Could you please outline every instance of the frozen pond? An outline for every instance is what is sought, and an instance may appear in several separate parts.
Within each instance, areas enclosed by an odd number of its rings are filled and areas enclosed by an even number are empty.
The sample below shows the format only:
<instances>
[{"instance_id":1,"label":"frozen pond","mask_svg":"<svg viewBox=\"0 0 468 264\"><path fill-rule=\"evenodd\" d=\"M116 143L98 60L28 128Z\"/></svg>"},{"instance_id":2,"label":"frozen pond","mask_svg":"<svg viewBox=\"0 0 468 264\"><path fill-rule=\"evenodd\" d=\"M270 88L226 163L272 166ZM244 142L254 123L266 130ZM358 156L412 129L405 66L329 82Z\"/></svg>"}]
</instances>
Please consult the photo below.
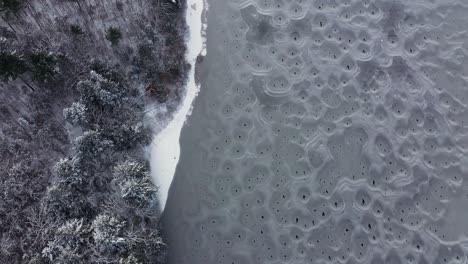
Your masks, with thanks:
<instances>
[{"instance_id":1,"label":"frozen pond","mask_svg":"<svg viewBox=\"0 0 468 264\"><path fill-rule=\"evenodd\" d=\"M468 67L467 47L468 3L464 1L438 0L399 1L395 0L264 0L246 1L208 0L207 55L197 69L201 87L191 115L182 130L180 158L170 190L162 221L165 238L169 246L169 264L354 263L466 263L468 240Z\"/></svg>"}]
</instances>

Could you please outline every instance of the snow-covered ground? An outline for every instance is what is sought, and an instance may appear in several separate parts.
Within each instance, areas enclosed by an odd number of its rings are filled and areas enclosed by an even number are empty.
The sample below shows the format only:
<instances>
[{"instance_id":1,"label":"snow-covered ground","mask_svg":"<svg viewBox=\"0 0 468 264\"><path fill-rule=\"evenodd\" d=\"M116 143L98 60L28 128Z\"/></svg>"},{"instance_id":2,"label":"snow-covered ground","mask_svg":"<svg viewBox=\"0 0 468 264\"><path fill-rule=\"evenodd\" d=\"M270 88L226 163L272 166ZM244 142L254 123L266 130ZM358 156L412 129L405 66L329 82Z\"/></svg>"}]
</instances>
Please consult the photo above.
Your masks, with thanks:
<instances>
[{"instance_id":1,"label":"snow-covered ground","mask_svg":"<svg viewBox=\"0 0 468 264\"><path fill-rule=\"evenodd\" d=\"M188 0L187 4L188 8L186 14L186 20L189 27L189 38L187 43L188 51L186 56L187 60L191 65L191 69L189 75L189 79L187 83L187 93L180 108L175 114L173 119L164 130L157 134L153 140L151 151L151 168L153 178L159 189L161 211L165 206L169 189L179 160L180 150L179 139L182 128L188 116L190 115L193 101L198 94L199 88L195 80L195 66L198 55L204 56L206 52L205 47L203 33L205 29L202 23L202 15L204 8L204 4L203 0Z\"/></svg>"}]
</instances>

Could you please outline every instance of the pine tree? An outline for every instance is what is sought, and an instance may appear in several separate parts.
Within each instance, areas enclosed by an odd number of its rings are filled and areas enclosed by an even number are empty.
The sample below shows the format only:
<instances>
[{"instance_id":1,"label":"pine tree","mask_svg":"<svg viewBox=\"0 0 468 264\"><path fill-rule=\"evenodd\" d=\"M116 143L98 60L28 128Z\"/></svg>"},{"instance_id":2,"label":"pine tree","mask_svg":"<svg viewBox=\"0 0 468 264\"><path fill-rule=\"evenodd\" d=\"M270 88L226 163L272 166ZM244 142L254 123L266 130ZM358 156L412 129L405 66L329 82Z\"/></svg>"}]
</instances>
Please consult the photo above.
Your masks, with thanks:
<instances>
[{"instance_id":1,"label":"pine tree","mask_svg":"<svg viewBox=\"0 0 468 264\"><path fill-rule=\"evenodd\" d=\"M22 0L0 0L0 11L16 13L20 11L23 5L24 1Z\"/></svg>"},{"instance_id":2,"label":"pine tree","mask_svg":"<svg viewBox=\"0 0 468 264\"><path fill-rule=\"evenodd\" d=\"M119 42L122 36L121 32L118 28L110 26L106 31L106 39L110 41L113 46L118 45Z\"/></svg>"},{"instance_id":3,"label":"pine tree","mask_svg":"<svg viewBox=\"0 0 468 264\"><path fill-rule=\"evenodd\" d=\"M14 51L12 52L4 51L0 51L0 75L5 79L3 80L15 79L20 75L26 72L27 70L27 65L25 59L19 54Z\"/></svg>"},{"instance_id":4,"label":"pine tree","mask_svg":"<svg viewBox=\"0 0 468 264\"><path fill-rule=\"evenodd\" d=\"M121 197L130 207L141 209L154 205L157 200L157 189L151 181L151 178L149 174L149 168L147 164L128 160L117 165L114 171L114 178L119 188Z\"/></svg>"},{"instance_id":5,"label":"pine tree","mask_svg":"<svg viewBox=\"0 0 468 264\"><path fill-rule=\"evenodd\" d=\"M36 51L30 55L30 59L32 67L32 74L34 79L40 81L45 81L51 79L57 72L55 68L57 63L57 60L54 55L48 52L42 51Z\"/></svg>"}]
</instances>

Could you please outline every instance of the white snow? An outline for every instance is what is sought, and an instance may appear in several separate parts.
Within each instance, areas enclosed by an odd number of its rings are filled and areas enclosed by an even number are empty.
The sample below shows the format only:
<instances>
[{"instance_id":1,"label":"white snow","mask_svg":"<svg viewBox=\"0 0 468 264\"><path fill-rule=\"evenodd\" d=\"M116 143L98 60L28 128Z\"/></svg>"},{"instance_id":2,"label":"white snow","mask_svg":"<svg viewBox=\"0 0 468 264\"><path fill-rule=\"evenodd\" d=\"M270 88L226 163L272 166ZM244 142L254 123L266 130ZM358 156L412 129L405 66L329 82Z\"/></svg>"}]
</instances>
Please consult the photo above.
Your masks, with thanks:
<instances>
[{"instance_id":1,"label":"white snow","mask_svg":"<svg viewBox=\"0 0 468 264\"><path fill-rule=\"evenodd\" d=\"M206 51L204 41L203 33L205 29L202 24L202 13L204 9L204 4L203 0L188 0L187 6L186 19L189 29L189 38L187 44L188 51L186 55L186 59L191 65L191 69L189 73L189 78L187 84L187 93L183 101L181 106L174 116L173 120L169 123L167 127L154 137L151 148L151 171L154 182L159 188L159 198L161 210L165 207L169 189L174 176L179 159L180 151L179 139L182 128L188 116L190 115L193 101L198 94L199 88L195 81L195 66L198 55L205 55Z\"/></svg>"}]
</instances>

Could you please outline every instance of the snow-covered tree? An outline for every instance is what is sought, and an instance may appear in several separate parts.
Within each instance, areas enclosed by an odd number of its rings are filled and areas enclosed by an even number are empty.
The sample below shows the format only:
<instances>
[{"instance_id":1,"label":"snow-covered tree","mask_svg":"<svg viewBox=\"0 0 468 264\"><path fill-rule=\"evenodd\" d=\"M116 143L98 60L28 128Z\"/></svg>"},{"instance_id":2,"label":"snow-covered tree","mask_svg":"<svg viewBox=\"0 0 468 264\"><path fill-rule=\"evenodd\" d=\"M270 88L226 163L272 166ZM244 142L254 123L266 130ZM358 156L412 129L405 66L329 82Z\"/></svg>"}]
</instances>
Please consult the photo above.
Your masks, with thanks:
<instances>
[{"instance_id":1,"label":"snow-covered tree","mask_svg":"<svg viewBox=\"0 0 468 264\"><path fill-rule=\"evenodd\" d=\"M130 243L131 246L130 251L135 258L134 259L138 260L142 263L164 263L165 256L164 251L166 246L164 243L156 226L149 225L145 226L140 225L136 226L129 225L127 233L127 239Z\"/></svg>"},{"instance_id":2,"label":"snow-covered tree","mask_svg":"<svg viewBox=\"0 0 468 264\"><path fill-rule=\"evenodd\" d=\"M93 232L93 237L96 245L99 252L106 254L118 253L124 251L128 246L128 242L125 236L125 229L126 223L113 214L107 212L103 212L97 216L94 220L92 224Z\"/></svg>"},{"instance_id":3,"label":"snow-covered tree","mask_svg":"<svg viewBox=\"0 0 468 264\"><path fill-rule=\"evenodd\" d=\"M148 165L143 163L127 160L117 165L114 170L114 178L116 183L119 188L121 198L130 206L136 208L140 209L149 207L155 203L157 199L157 189L152 182L149 173Z\"/></svg>"},{"instance_id":4,"label":"snow-covered tree","mask_svg":"<svg viewBox=\"0 0 468 264\"><path fill-rule=\"evenodd\" d=\"M116 129L108 130L109 137L110 137L118 150L125 150L141 145L146 145L150 144L151 140L151 134L149 128L144 126L142 122L138 122L133 124L134 123L123 124Z\"/></svg>"},{"instance_id":5,"label":"snow-covered tree","mask_svg":"<svg viewBox=\"0 0 468 264\"><path fill-rule=\"evenodd\" d=\"M96 107L119 107L122 102L122 98L124 91L119 84L112 81L93 71L91 71L89 79L82 81L78 82L77 88L80 93L80 101L87 107L92 109Z\"/></svg>"},{"instance_id":6,"label":"snow-covered tree","mask_svg":"<svg viewBox=\"0 0 468 264\"><path fill-rule=\"evenodd\" d=\"M133 207L138 208L145 208L151 205L156 201L157 195L157 191L155 187L149 178L136 179L134 178L130 178L122 181L119 185L122 197L127 203Z\"/></svg>"},{"instance_id":7,"label":"snow-covered tree","mask_svg":"<svg viewBox=\"0 0 468 264\"><path fill-rule=\"evenodd\" d=\"M101 163L106 163L112 160L112 155L114 148L114 143L105 136L102 132L98 131L86 131L80 136L76 138L75 143L75 151L77 152L77 156L87 162L96 164ZM100 165L106 165L102 164Z\"/></svg>"},{"instance_id":8,"label":"snow-covered tree","mask_svg":"<svg viewBox=\"0 0 468 264\"><path fill-rule=\"evenodd\" d=\"M71 105L70 107L64 110L64 117L73 125L80 126L84 129L101 129L109 131L113 135L125 134L126 132L136 134L140 133L140 131L147 132L143 130L141 124L137 124L142 120L142 106L138 104L135 98L138 94L133 90L126 87L120 83L117 73L104 71L97 66L97 70L102 71L102 74L92 71L89 78L78 83L77 88L80 94L79 100ZM131 138L124 138L125 141Z\"/></svg>"},{"instance_id":9,"label":"snow-covered tree","mask_svg":"<svg viewBox=\"0 0 468 264\"><path fill-rule=\"evenodd\" d=\"M73 125L77 126L86 125L88 120L87 112L87 108L86 107L83 103L79 102L74 102L70 107L66 108L63 110L63 114L66 120Z\"/></svg>"},{"instance_id":10,"label":"snow-covered tree","mask_svg":"<svg viewBox=\"0 0 468 264\"><path fill-rule=\"evenodd\" d=\"M54 183L49 187L43 201L47 208L52 221L66 221L73 218L81 218L93 215L95 208L90 201L89 191L90 191L89 184L92 173L80 157L76 156L72 158L60 159L53 168L53 174L56 178Z\"/></svg>"},{"instance_id":11,"label":"snow-covered tree","mask_svg":"<svg viewBox=\"0 0 468 264\"><path fill-rule=\"evenodd\" d=\"M58 161L53 168L54 177L55 176L59 178L57 179L62 179L82 177L84 172L81 170L80 165L80 159L76 157L72 157L74 158L63 158Z\"/></svg>"},{"instance_id":12,"label":"snow-covered tree","mask_svg":"<svg viewBox=\"0 0 468 264\"><path fill-rule=\"evenodd\" d=\"M162 263L164 246L157 228L159 214L156 198L157 188L151 183L148 165L141 161L121 167L119 172L113 170L122 160L131 159L141 160L142 146L150 143L151 133L145 123L144 117L147 95L141 86L151 83L164 98L170 94L178 100L186 67L183 36L185 32L182 9L176 12L178 7L173 0L143 4L149 9L120 23L123 32L113 29L107 31L107 38L115 45L127 44L116 48L112 54L97 54L110 50L93 42L95 29L89 23L83 26L83 18L73 15L73 7L88 8L90 4L79 0L54 2L62 12L52 20L35 16L32 20L25 19L40 6L24 0L0 0L0 12L6 25L0 28L0 80L13 82L3 85L4 98L0 113L2 124L0 131L0 181L0 263L51 264L133 264ZM140 29L135 17L145 25L144 29L130 32L132 36L123 43L124 28ZM63 111L63 116L57 114L66 102L70 102ZM117 2L117 9L125 11L126 6ZM37 26L35 19L43 30L33 30ZM69 125L76 126L72 131L68 130ZM99 63L99 58L110 58Z\"/></svg>"},{"instance_id":13,"label":"snow-covered tree","mask_svg":"<svg viewBox=\"0 0 468 264\"><path fill-rule=\"evenodd\" d=\"M121 264L143 264L145 263L141 261L136 257L132 254L129 255L121 258L120 258L118 263Z\"/></svg>"},{"instance_id":14,"label":"snow-covered tree","mask_svg":"<svg viewBox=\"0 0 468 264\"><path fill-rule=\"evenodd\" d=\"M88 263L93 249L90 246L89 236L91 232L91 228L84 219L73 219L66 222L56 230L54 237L42 251L43 256L49 260L52 264L61 264L66 263L75 264Z\"/></svg>"},{"instance_id":15,"label":"snow-covered tree","mask_svg":"<svg viewBox=\"0 0 468 264\"><path fill-rule=\"evenodd\" d=\"M82 191L85 186L85 182L78 178L74 181L69 179L65 180L61 180L50 187L47 192L44 201L47 205L51 219L55 221L65 221L72 218L81 217L92 214L93 208L92 206Z\"/></svg>"},{"instance_id":16,"label":"snow-covered tree","mask_svg":"<svg viewBox=\"0 0 468 264\"><path fill-rule=\"evenodd\" d=\"M114 177L117 181L121 181L128 178L132 178L139 179L143 178L148 177L149 167L147 163L139 162L132 160L127 160L125 161L120 163L115 166L114 171Z\"/></svg>"}]
</instances>

